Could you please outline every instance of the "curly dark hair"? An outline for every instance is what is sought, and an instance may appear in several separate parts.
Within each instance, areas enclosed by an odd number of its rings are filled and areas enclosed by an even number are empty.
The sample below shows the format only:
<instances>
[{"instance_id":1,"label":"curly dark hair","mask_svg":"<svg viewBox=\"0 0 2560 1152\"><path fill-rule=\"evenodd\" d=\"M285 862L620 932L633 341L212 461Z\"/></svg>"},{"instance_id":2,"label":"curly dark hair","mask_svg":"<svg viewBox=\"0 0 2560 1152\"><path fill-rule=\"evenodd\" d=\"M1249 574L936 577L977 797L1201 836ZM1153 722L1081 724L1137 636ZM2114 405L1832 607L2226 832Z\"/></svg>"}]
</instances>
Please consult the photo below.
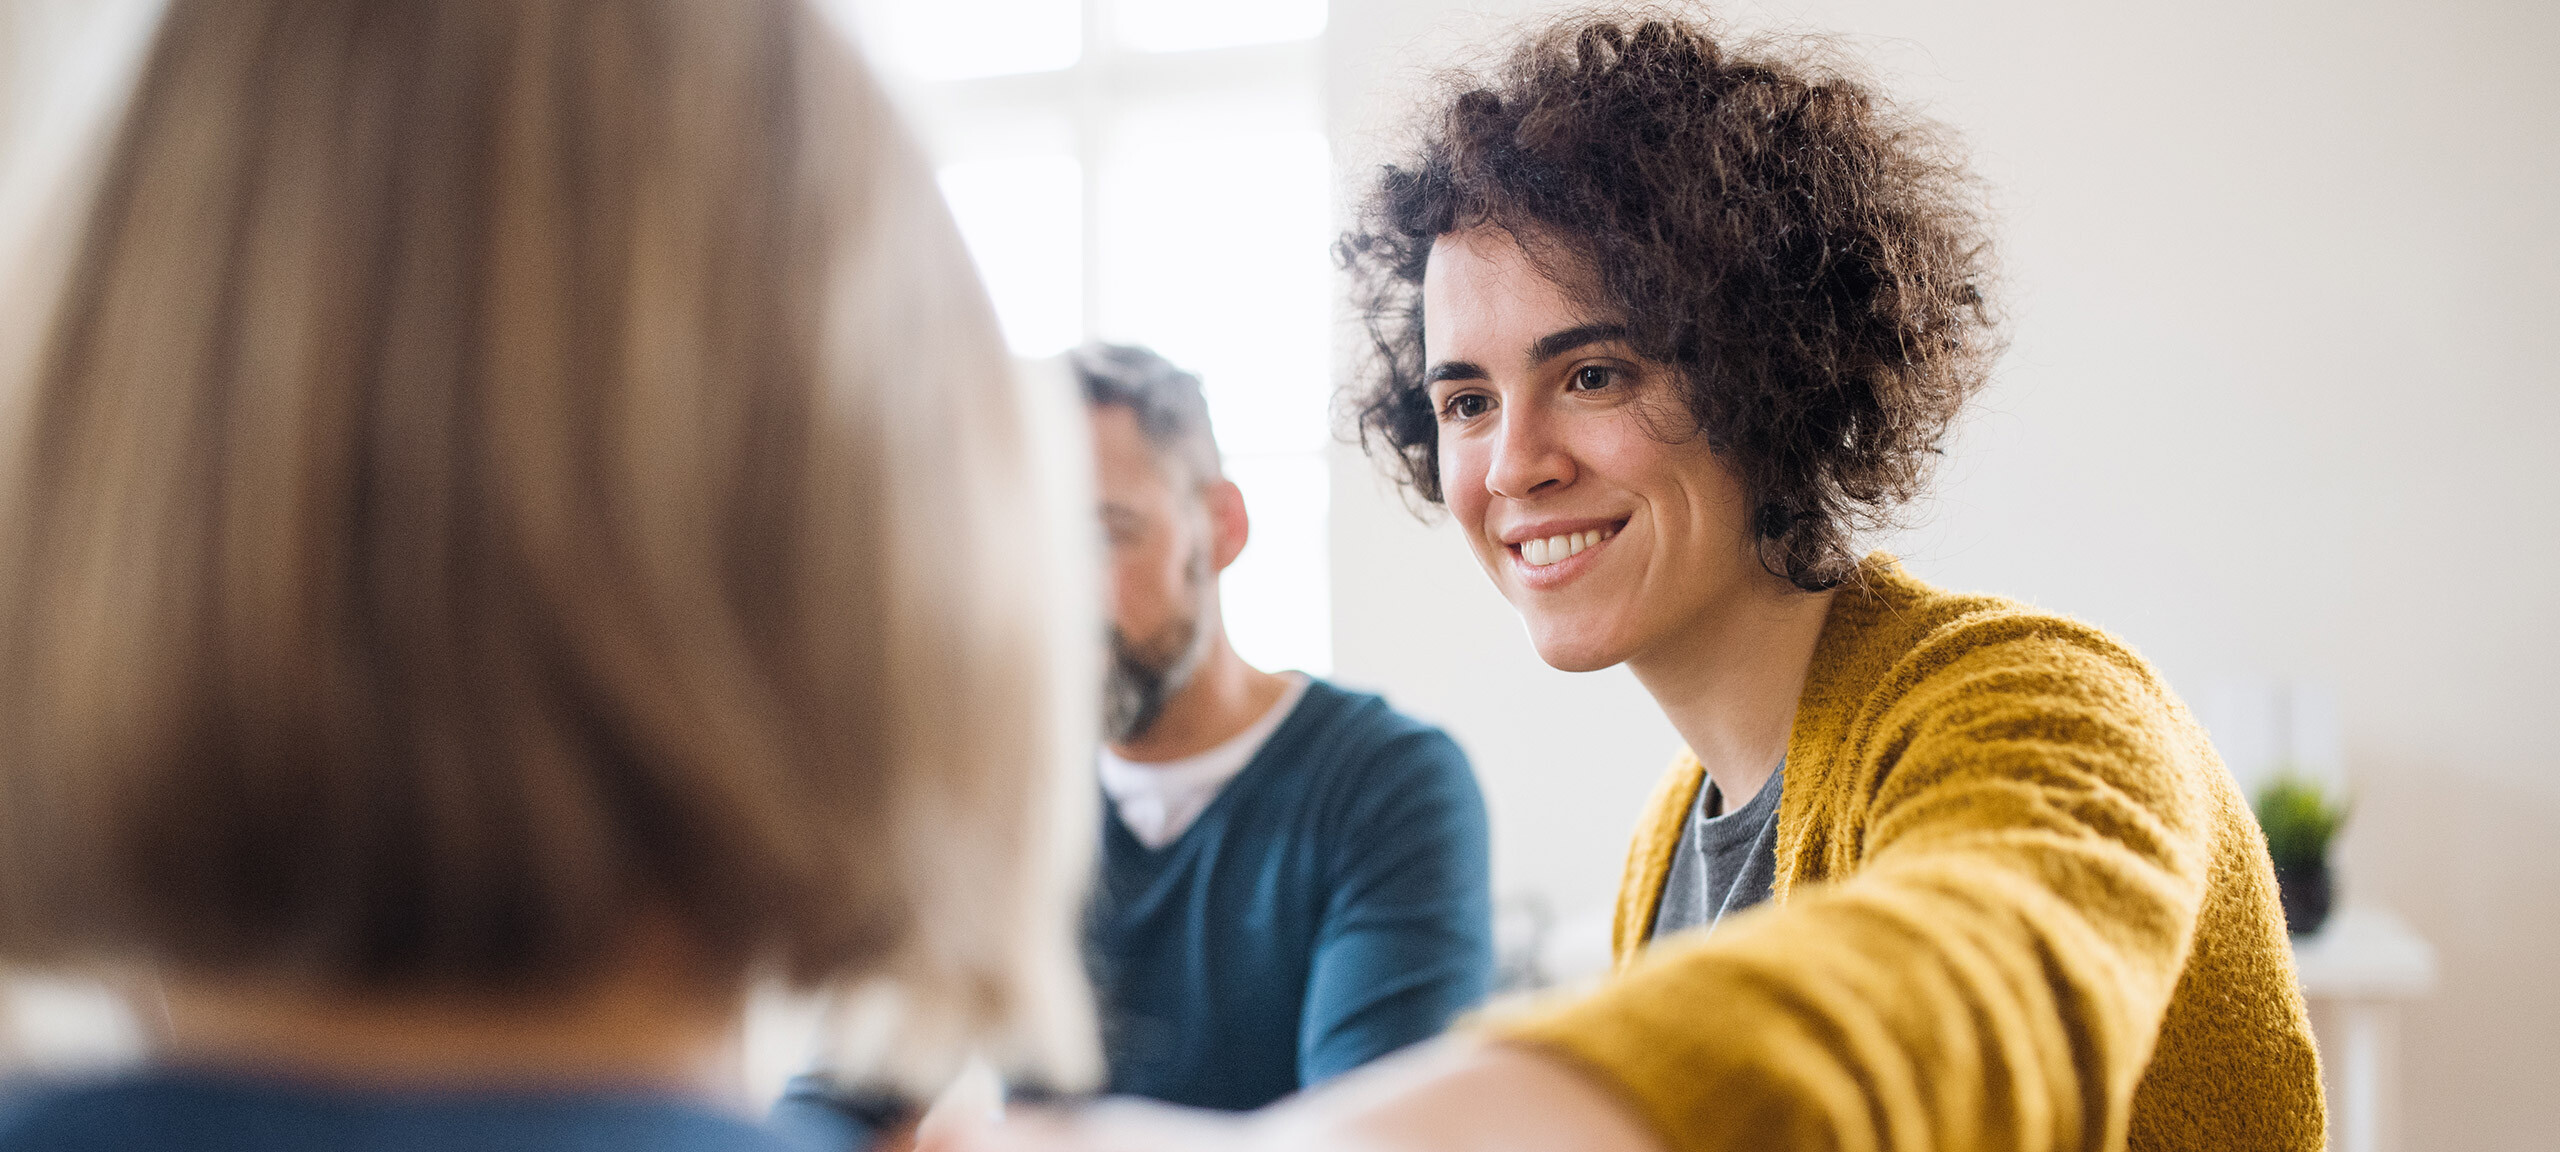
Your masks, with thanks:
<instances>
[{"instance_id":1,"label":"curly dark hair","mask_svg":"<svg viewBox=\"0 0 2560 1152\"><path fill-rule=\"evenodd\" d=\"M1988 374L1997 327L1986 298L1990 258L1974 184L1941 127L1895 111L1872 89L1815 60L1818 50L1723 45L1704 27L1671 15L1580 14L1548 25L1489 76L1459 77L1405 160L1382 168L1337 256L1355 278L1375 357L1346 398L1361 440L1422 500L1440 503L1435 415L1426 392L1421 282L1436 238L1482 224L1506 229L1581 303L1624 323L1635 352L1677 369L1687 416L1723 460L1753 494L1763 566L1805 590L1833 587L1855 572L1854 534L1884 526L1922 489L1952 420Z\"/></svg>"}]
</instances>

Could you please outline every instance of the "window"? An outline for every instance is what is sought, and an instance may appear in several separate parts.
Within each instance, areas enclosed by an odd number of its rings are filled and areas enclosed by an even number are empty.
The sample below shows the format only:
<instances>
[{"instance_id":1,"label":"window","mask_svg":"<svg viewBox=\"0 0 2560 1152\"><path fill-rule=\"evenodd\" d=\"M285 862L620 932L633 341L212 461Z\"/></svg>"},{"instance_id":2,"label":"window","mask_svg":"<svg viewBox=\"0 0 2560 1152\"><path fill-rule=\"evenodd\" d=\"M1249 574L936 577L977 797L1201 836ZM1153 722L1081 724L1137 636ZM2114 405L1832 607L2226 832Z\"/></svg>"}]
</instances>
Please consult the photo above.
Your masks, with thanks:
<instances>
[{"instance_id":1,"label":"window","mask_svg":"<svg viewBox=\"0 0 2560 1152\"><path fill-rule=\"evenodd\" d=\"M1230 475L1245 490L1254 535L1222 586L1227 626L1239 652L1256 666L1328 673L1331 665L1326 463L1331 281L1330 157L1319 103L1325 0L1216 4L1187 0L830 0L900 95L937 167L940 183L1018 355L1050 355L1088 338L1149 345L1202 377Z\"/></svg>"}]
</instances>

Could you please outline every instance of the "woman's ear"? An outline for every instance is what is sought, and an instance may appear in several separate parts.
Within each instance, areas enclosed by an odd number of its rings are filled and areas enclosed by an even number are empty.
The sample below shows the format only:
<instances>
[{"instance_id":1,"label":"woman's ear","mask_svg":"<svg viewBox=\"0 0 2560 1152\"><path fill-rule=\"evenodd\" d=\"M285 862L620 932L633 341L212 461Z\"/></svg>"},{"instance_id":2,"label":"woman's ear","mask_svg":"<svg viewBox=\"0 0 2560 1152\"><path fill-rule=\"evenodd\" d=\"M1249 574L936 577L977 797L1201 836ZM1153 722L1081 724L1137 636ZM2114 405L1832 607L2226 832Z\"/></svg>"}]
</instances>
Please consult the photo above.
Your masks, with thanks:
<instances>
[{"instance_id":1,"label":"woman's ear","mask_svg":"<svg viewBox=\"0 0 2560 1152\"><path fill-rule=\"evenodd\" d=\"M1240 487L1223 477L1210 482L1203 491L1203 500L1208 513L1212 537L1214 570L1222 572L1234 562L1249 541L1250 523Z\"/></svg>"}]
</instances>

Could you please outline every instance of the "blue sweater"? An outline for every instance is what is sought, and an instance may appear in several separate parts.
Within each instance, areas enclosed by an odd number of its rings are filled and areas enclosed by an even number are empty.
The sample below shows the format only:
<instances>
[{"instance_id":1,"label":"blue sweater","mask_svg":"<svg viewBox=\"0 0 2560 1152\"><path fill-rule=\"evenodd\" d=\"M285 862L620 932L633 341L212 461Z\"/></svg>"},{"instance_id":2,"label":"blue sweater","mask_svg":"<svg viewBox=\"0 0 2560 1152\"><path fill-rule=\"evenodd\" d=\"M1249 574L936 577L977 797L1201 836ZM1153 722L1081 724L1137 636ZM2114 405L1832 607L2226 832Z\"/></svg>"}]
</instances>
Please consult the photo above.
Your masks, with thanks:
<instances>
[{"instance_id":1,"label":"blue sweater","mask_svg":"<svg viewBox=\"0 0 2560 1152\"><path fill-rule=\"evenodd\" d=\"M1104 805L1100 875L1087 921L1086 946L1103 1014L1110 1091L1206 1108L1251 1109L1429 1037L1488 994L1493 968L1486 815L1466 757L1445 734L1393 711L1377 696L1347 692L1318 680L1255 756L1179 839L1158 851L1142 846Z\"/></svg>"},{"instance_id":2,"label":"blue sweater","mask_svg":"<svg viewBox=\"0 0 2560 1152\"><path fill-rule=\"evenodd\" d=\"M0 1091L0 1152L813 1152L813 1146L687 1100L647 1095L578 1094L418 1093L309 1088L168 1071L148 1071L99 1081L45 1085L21 1083Z\"/></svg>"}]
</instances>

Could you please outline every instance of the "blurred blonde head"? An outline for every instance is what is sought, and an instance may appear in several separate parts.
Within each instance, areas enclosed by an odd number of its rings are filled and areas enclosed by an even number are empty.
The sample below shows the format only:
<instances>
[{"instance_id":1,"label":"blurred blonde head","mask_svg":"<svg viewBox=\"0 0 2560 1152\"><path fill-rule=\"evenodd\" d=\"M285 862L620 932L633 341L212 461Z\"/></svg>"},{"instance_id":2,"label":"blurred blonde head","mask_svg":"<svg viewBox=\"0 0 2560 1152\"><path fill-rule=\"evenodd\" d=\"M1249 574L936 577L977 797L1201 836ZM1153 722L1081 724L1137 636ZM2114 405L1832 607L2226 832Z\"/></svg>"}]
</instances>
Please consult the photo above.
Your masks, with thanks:
<instances>
[{"instance_id":1,"label":"blurred blonde head","mask_svg":"<svg viewBox=\"0 0 2560 1152\"><path fill-rule=\"evenodd\" d=\"M7 449L0 472L0 959L55 967L136 964L196 978L282 980L342 992L543 989L598 971L641 925L675 925L718 979L894 990L911 1042L885 1045L927 1065L968 1045L1068 1083L1091 1073L1090 1027L1068 931L1088 833L1074 763L1089 712L1090 576L1067 517L1082 470L1011 373L989 311L926 173L852 53L804 4L779 0L174 0L87 177L67 168L69 244L16 252L18 324L0 329Z\"/></svg>"}]
</instances>

